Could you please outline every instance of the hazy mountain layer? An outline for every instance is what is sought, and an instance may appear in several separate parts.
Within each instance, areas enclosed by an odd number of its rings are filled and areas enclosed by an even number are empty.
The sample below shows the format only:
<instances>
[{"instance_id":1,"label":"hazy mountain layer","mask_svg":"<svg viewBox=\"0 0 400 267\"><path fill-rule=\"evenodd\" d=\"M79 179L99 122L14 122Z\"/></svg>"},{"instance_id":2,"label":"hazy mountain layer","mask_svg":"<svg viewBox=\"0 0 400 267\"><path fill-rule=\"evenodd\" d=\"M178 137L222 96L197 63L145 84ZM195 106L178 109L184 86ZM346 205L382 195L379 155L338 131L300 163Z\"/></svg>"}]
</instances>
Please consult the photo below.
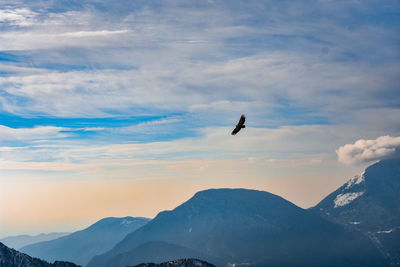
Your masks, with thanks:
<instances>
[{"instance_id":1,"label":"hazy mountain layer","mask_svg":"<svg viewBox=\"0 0 400 267\"><path fill-rule=\"evenodd\" d=\"M164 211L143 227L130 234L110 251L102 255L94 257L87 266L91 267L112 266L125 266L126 262L120 263L119 254L132 253L131 257L136 257L135 249L146 242L158 240L177 245L221 259L231 264L253 266L380 266L386 265L378 251L367 238L360 234L351 232L338 225L321 218L311 212L300 208L280 197L266 192L241 189L218 189L199 192L188 201L171 211ZM155 258L158 253L153 253Z\"/></svg>"},{"instance_id":2,"label":"hazy mountain layer","mask_svg":"<svg viewBox=\"0 0 400 267\"><path fill-rule=\"evenodd\" d=\"M25 246L36 243L44 241L49 241L69 234L71 233L47 233L49 234L42 233L42 234L31 236L33 235L23 235L11 236L0 239L0 242L7 246L7 247L16 249L17 250Z\"/></svg>"},{"instance_id":3,"label":"hazy mountain layer","mask_svg":"<svg viewBox=\"0 0 400 267\"><path fill-rule=\"evenodd\" d=\"M42 242L23 247L21 251L30 255L36 257L49 261L59 260L70 261L82 265L86 265L89 260L94 256L105 252L109 250L127 235L147 223L150 219L144 218L123 217L125 218L105 218L85 229L54 240Z\"/></svg>"}]
</instances>

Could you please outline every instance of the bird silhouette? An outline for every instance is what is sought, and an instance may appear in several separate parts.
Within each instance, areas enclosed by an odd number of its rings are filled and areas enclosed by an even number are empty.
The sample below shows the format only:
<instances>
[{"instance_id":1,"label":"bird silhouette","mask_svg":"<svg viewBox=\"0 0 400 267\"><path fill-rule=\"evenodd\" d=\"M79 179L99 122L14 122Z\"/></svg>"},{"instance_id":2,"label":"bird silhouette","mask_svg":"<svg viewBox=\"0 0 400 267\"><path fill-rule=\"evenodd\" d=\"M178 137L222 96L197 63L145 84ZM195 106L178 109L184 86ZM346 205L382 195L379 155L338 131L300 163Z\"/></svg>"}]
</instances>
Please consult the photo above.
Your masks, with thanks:
<instances>
[{"instance_id":1,"label":"bird silhouette","mask_svg":"<svg viewBox=\"0 0 400 267\"><path fill-rule=\"evenodd\" d=\"M243 128L245 128L245 124L244 126L245 120L246 118L244 114L242 114L238 123L235 128L232 132L232 133L230 134L235 135Z\"/></svg>"}]
</instances>

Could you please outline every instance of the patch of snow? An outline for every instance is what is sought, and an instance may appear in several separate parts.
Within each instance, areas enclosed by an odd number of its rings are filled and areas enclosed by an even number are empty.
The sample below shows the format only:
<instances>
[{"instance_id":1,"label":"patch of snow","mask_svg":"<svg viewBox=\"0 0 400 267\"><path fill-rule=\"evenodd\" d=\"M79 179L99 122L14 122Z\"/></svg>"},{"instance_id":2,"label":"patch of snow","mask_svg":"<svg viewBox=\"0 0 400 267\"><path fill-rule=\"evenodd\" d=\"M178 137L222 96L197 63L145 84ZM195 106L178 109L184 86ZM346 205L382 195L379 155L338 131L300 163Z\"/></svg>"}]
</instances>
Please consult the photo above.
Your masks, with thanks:
<instances>
[{"instance_id":1,"label":"patch of snow","mask_svg":"<svg viewBox=\"0 0 400 267\"><path fill-rule=\"evenodd\" d=\"M382 234L383 233L387 234L392 232L394 230L392 229L388 230L385 230L377 231L378 234Z\"/></svg>"},{"instance_id":2,"label":"patch of snow","mask_svg":"<svg viewBox=\"0 0 400 267\"><path fill-rule=\"evenodd\" d=\"M128 225L132 223L134 221L125 219L119 224L124 225Z\"/></svg>"},{"instance_id":3,"label":"patch of snow","mask_svg":"<svg viewBox=\"0 0 400 267\"><path fill-rule=\"evenodd\" d=\"M361 223L359 222L349 222L349 224L357 225Z\"/></svg>"},{"instance_id":4,"label":"patch of snow","mask_svg":"<svg viewBox=\"0 0 400 267\"><path fill-rule=\"evenodd\" d=\"M341 207L339 206L344 206L348 204L354 200L355 199L364 194L364 192L354 192L356 193L351 193L339 194L337 195L334 201L334 208Z\"/></svg>"},{"instance_id":5,"label":"patch of snow","mask_svg":"<svg viewBox=\"0 0 400 267\"><path fill-rule=\"evenodd\" d=\"M365 171L363 172L359 175L357 175L350 179L347 183L346 189L348 189L352 186L356 184L360 184L360 183L364 182L365 178L364 176L365 172Z\"/></svg>"}]
</instances>

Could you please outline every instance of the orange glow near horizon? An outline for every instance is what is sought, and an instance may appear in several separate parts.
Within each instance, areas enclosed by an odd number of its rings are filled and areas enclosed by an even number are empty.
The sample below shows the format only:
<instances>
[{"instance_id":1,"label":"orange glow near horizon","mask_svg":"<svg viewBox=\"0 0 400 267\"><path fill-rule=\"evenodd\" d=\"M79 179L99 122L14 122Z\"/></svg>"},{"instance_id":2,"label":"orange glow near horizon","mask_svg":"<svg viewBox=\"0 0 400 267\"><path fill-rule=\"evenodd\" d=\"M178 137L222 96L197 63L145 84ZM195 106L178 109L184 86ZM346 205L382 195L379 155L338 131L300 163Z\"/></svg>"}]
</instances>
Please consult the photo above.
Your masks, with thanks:
<instances>
[{"instance_id":1,"label":"orange glow near horizon","mask_svg":"<svg viewBox=\"0 0 400 267\"><path fill-rule=\"evenodd\" d=\"M233 160L222 160L217 162L191 161L181 165L177 164L167 166L165 172L172 177L142 179L89 179L85 180L36 178L32 179L9 179L3 181L0 190L0 223L3 229L0 236L22 234L37 234L41 232L68 231L73 231L81 229L104 217L142 216L152 218L160 211L173 209L190 198L198 191L213 188L243 188L263 190L276 194L304 208L317 204L321 199L346 180L334 179L339 175L334 172L322 179L320 173L312 174L308 171L296 174L295 179L289 174L294 171L287 167L287 173L281 173L282 169L269 168L269 175L259 169L256 164L248 164L243 161Z\"/></svg>"}]
</instances>

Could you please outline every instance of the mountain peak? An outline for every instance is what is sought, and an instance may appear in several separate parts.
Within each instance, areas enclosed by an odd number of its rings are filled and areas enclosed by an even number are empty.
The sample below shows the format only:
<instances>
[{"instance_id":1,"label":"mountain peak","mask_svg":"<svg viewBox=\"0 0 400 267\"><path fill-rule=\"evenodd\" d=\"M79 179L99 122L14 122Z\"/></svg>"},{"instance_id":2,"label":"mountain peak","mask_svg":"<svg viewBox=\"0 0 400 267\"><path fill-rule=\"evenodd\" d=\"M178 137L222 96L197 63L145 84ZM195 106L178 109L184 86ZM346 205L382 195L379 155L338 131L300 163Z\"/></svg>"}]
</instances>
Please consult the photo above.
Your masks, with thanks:
<instances>
[{"instance_id":1,"label":"mountain peak","mask_svg":"<svg viewBox=\"0 0 400 267\"><path fill-rule=\"evenodd\" d=\"M400 159L386 159L373 164L365 169L360 175L357 175L350 179L342 186L322 200L314 209L317 208L320 210L336 209L340 210L348 205L352 206L367 200L371 202L378 202L378 203L394 209L398 208L398 202L396 201L400 187Z\"/></svg>"},{"instance_id":2,"label":"mountain peak","mask_svg":"<svg viewBox=\"0 0 400 267\"><path fill-rule=\"evenodd\" d=\"M327 219L343 225L348 228L356 229L366 234L372 240L385 256L391 258L391 263L396 262L400 265L400 250L394 248L393 244L400 242L400 159L386 159L375 163L366 168L362 174L353 178L325 198L316 206L312 210Z\"/></svg>"},{"instance_id":3,"label":"mountain peak","mask_svg":"<svg viewBox=\"0 0 400 267\"><path fill-rule=\"evenodd\" d=\"M265 191L249 189L239 188L223 188L221 189L209 189L197 192L193 197L186 202L181 205L177 209L182 206L189 205L201 205L210 204L211 207L220 208L223 206L227 206L234 207L231 205L237 205L233 208L237 209L241 207L257 207L260 205L268 205L274 207L277 205L282 206L299 207L281 197Z\"/></svg>"},{"instance_id":4,"label":"mountain peak","mask_svg":"<svg viewBox=\"0 0 400 267\"><path fill-rule=\"evenodd\" d=\"M100 226L120 225L128 225L132 223L141 222L146 222L150 220L148 218L140 217L135 217L127 216L125 217L106 217L102 219L101 219L88 227L89 229L92 228L96 228Z\"/></svg>"}]
</instances>

